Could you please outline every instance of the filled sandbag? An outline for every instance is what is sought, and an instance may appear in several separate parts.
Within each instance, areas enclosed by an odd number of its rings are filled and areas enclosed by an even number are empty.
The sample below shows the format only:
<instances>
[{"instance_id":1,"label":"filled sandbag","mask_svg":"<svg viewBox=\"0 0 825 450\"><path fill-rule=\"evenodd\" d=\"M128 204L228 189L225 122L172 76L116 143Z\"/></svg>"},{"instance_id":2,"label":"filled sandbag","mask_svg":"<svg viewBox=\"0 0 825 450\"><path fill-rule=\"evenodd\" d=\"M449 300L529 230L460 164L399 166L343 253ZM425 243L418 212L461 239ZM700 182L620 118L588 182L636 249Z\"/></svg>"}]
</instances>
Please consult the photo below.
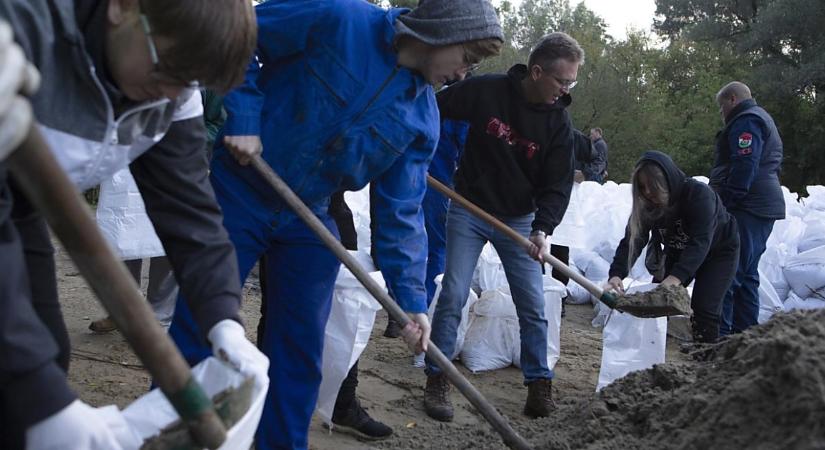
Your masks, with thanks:
<instances>
[{"instance_id":1,"label":"filled sandbag","mask_svg":"<svg viewBox=\"0 0 825 450\"><path fill-rule=\"evenodd\" d=\"M784 267L783 272L793 292L800 298L809 298L817 295L825 295L825 246L821 246L798 254L788 259Z\"/></svg>"}]
</instances>

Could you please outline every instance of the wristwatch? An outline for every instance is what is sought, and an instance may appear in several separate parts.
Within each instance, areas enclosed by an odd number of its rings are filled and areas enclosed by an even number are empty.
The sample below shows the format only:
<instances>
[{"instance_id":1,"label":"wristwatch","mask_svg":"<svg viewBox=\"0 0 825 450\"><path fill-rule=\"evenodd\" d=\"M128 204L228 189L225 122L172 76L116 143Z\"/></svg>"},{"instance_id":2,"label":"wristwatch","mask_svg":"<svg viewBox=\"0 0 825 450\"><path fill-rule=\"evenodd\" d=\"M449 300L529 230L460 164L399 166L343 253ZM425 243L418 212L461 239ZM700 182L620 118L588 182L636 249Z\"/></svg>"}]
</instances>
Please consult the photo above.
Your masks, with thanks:
<instances>
[{"instance_id":1,"label":"wristwatch","mask_svg":"<svg viewBox=\"0 0 825 450\"><path fill-rule=\"evenodd\" d=\"M531 238L533 236L537 236L546 237L546 233L544 231L540 230L532 230L530 234Z\"/></svg>"}]
</instances>

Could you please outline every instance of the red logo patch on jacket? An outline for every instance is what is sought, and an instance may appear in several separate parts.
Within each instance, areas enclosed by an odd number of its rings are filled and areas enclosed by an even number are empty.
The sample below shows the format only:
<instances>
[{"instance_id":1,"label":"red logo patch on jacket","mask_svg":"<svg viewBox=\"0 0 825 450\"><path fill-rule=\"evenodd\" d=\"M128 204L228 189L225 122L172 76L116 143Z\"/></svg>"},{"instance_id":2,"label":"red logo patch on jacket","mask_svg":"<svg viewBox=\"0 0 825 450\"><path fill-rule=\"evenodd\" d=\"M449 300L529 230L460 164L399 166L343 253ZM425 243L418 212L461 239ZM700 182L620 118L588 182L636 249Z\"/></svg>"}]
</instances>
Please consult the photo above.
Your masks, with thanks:
<instances>
[{"instance_id":1,"label":"red logo patch on jacket","mask_svg":"<svg viewBox=\"0 0 825 450\"><path fill-rule=\"evenodd\" d=\"M532 159L535 154L539 151L540 147L538 144L531 141L520 136L507 124L495 117L491 117L488 121L486 128L487 134L504 141L509 145L516 146L524 151L527 159Z\"/></svg>"}]
</instances>

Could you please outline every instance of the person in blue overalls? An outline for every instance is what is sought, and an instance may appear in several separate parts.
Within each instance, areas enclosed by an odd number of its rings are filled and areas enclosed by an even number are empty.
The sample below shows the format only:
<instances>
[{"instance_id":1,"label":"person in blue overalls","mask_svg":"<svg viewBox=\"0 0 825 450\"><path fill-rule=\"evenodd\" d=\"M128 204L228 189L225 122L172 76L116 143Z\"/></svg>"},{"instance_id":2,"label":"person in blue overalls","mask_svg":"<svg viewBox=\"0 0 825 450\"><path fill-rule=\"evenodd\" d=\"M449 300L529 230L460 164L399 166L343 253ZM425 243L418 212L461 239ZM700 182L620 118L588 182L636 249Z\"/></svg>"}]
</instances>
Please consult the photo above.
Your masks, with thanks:
<instances>
[{"instance_id":1,"label":"person in blue overalls","mask_svg":"<svg viewBox=\"0 0 825 450\"><path fill-rule=\"evenodd\" d=\"M241 279L245 279L255 262L266 253L270 283L262 350L269 356L271 381L256 439L258 449L307 448L308 429L320 385L323 338L339 263L335 257L247 162L259 154L333 233L338 233L327 211L331 194L343 190L359 190L371 181L376 192L377 219L382 225L374 239L384 276L397 302L413 319L402 334L409 345L420 352L429 340L425 287L426 243L421 205L426 185L426 172L438 139L439 115L432 86L461 78L474 64L499 52L504 38L495 10L488 0L422 1L417 9L383 9L362 0L323 0L298 2L271 1L256 6L259 29L256 57L250 63L244 84L226 96L227 121L216 142L210 177L224 215L224 224L237 251ZM190 364L211 354L181 299L170 332Z\"/></svg>"}]
</instances>

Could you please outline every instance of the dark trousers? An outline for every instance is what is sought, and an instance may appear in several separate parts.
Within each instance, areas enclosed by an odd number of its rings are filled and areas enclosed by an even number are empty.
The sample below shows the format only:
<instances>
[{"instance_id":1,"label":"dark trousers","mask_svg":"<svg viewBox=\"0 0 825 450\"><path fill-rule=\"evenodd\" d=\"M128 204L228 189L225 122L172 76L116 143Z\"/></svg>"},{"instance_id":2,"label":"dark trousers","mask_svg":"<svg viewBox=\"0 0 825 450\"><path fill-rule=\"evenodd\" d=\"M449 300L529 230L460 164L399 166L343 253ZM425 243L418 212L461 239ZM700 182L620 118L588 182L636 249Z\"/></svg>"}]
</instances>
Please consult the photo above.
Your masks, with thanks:
<instances>
[{"instance_id":1,"label":"dark trousers","mask_svg":"<svg viewBox=\"0 0 825 450\"><path fill-rule=\"evenodd\" d=\"M766 242L772 231L775 220L760 218L743 211L731 211L737 222L740 239L740 252L735 277L724 299L722 323L720 333L724 335L741 332L757 323L759 308L759 282L758 267L760 259L766 248Z\"/></svg>"},{"instance_id":2,"label":"dark trousers","mask_svg":"<svg viewBox=\"0 0 825 450\"><path fill-rule=\"evenodd\" d=\"M349 250L357 250L357 237L354 225L353 216L351 211L344 201L344 192L340 191L331 197L328 213L333 219L339 231L341 243ZM358 360L356 360L343 382L339 390L334 409L333 415L343 414L352 404L355 400L355 394L358 383ZM268 291L268 264L267 257L263 256L259 261L259 277L262 296ZM263 298L261 304L261 316L257 328L257 346L263 349L263 339L268 302Z\"/></svg>"}]
</instances>

